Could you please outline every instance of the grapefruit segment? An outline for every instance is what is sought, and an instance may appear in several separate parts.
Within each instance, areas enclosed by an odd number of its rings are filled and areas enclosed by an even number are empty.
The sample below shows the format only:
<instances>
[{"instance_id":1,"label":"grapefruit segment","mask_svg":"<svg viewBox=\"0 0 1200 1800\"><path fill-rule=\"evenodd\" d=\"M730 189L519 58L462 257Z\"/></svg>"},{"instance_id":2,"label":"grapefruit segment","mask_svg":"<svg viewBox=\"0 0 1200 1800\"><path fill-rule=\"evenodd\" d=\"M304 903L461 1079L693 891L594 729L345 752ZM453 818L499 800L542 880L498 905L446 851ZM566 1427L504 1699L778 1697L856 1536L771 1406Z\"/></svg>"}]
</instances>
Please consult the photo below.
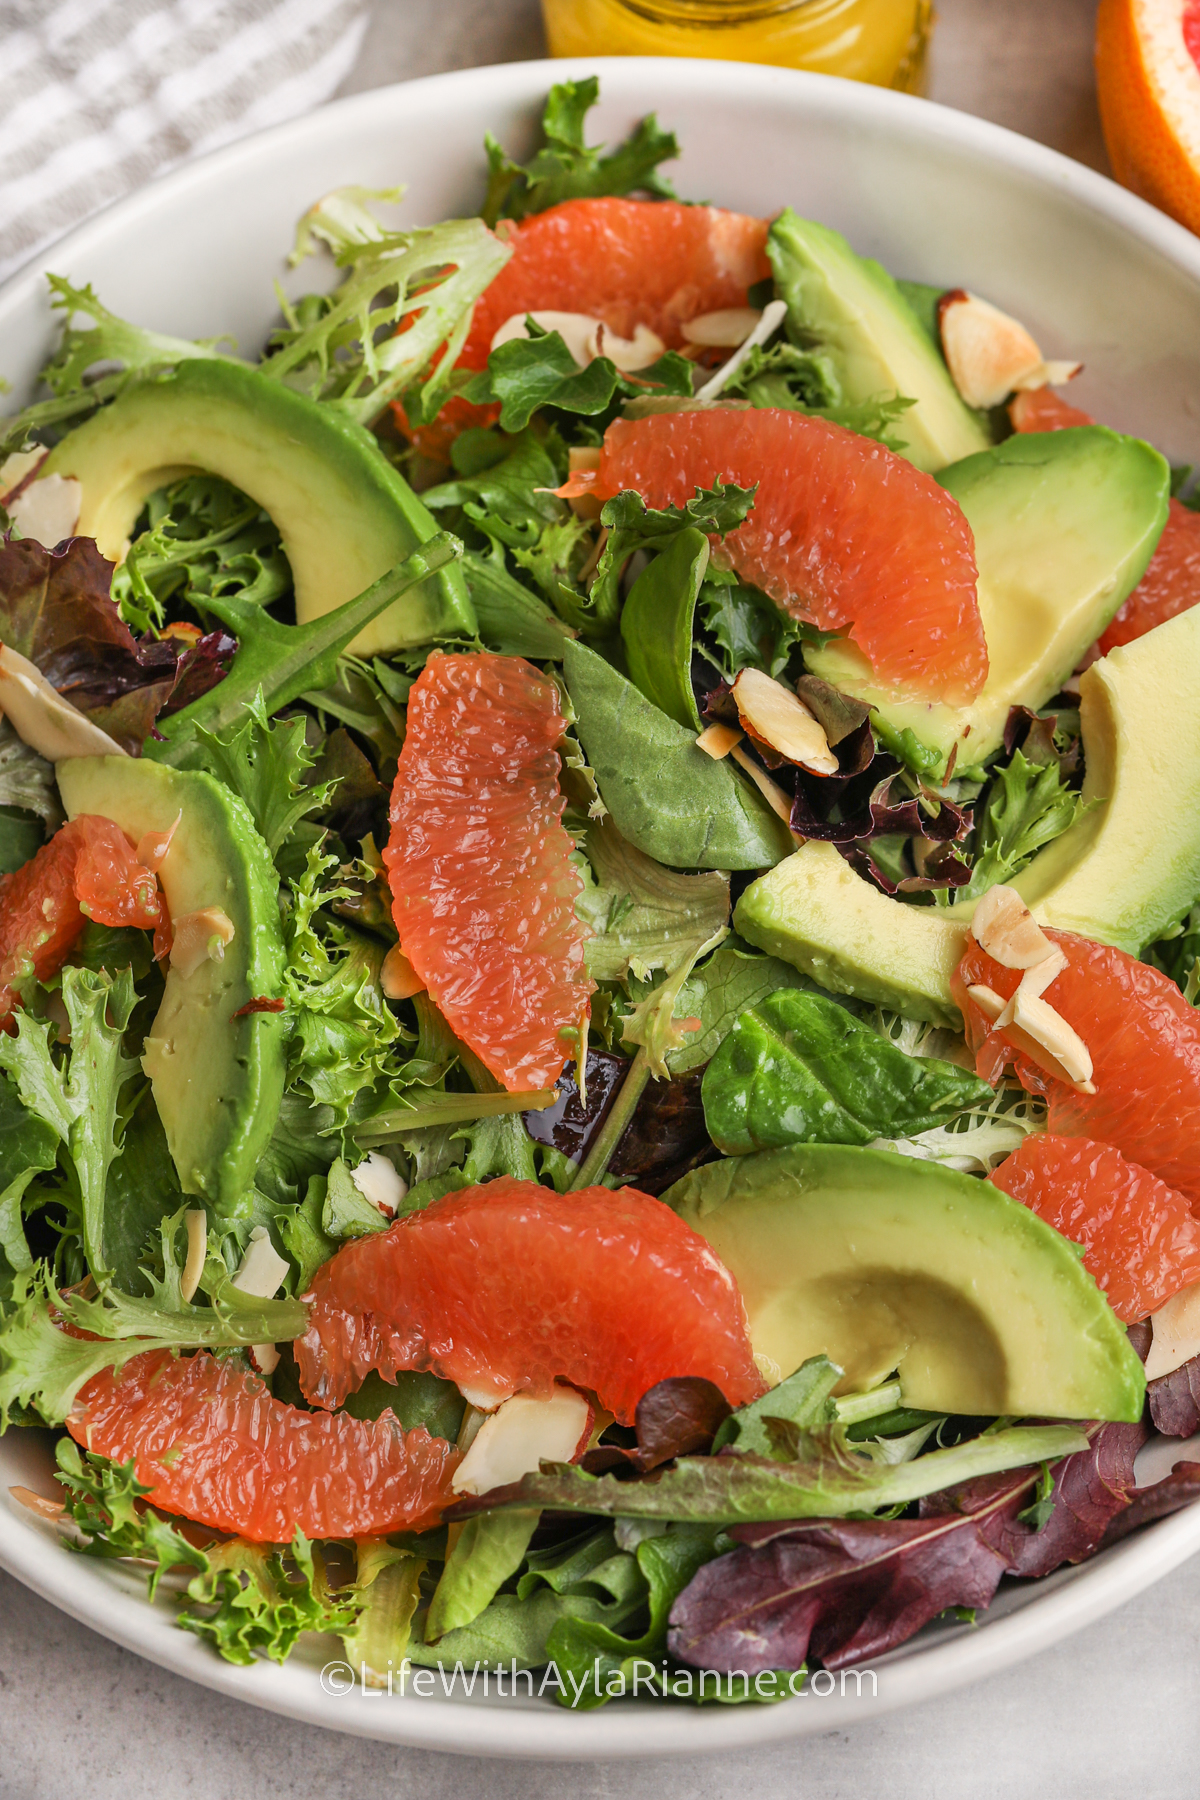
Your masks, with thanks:
<instances>
[{"instance_id":1,"label":"grapefruit segment","mask_svg":"<svg viewBox=\"0 0 1200 1800\"><path fill-rule=\"evenodd\" d=\"M749 287L771 275L765 251L768 221L709 206L605 197L565 201L506 229L514 253L478 301L458 367L484 369L496 332L513 317L541 310L586 314L601 320L615 336L631 340L639 324L653 330L669 349L683 344L683 323L708 313L746 306Z\"/></svg>"},{"instance_id":2,"label":"grapefruit segment","mask_svg":"<svg viewBox=\"0 0 1200 1800\"><path fill-rule=\"evenodd\" d=\"M877 681L901 694L964 705L981 692L989 659L976 595L977 573L972 532L959 506L933 478L874 441L818 418L779 409L713 409L615 421L608 429L592 491L604 500L632 488L653 508L684 504L696 491L721 481L759 487L753 509L745 523L714 546L714 560L761 588L788 614L827 631L845 630L871 663Z\"/></svg>"},{"instance_id":3,"label":"grapefruit segment","mask_svg":"<svg viewBox=\"0 0 1200 1800\"><path fill-rule=\"evenodd\" d=\"M1160 624L1200 602L1200 516L1172 496L1164 529L1143 579L1123 603L1098 641L1097 650L1102 656L1116 646L1133 641ZM1022 432L1055 430L1094 423L1088 414L1067 404L1047 389L1016 396L1009 409L1015 431Z\"/></svg>"},{"instance_id":4,"label":"grapefruit segment","mask_svg":"<svg viewBox=\"0 0 1200 1800\"><path fill-rule=\"evenodd\" d=\"M460 1455L447 1441L431 1437L422 1426L405 1432L390 1409L371 1422L345 1414L311 1413L284 1404L237 1358L206 1353L177 1357L169 1351L152 1351L133 1358L119 1373L101 1372L82 1389L67 1428L83 1447L120 1463L134 1458L136 1478L150 1487L149 1504L260 1543L289 1543L298 1528L310 1538L359 1538L434 1523L439 1507L451 1499L450 1480Z\"/></svg>"},{"instance_id":5,"label":"grapefruit segment","mask_svg":"<svg viewBox=\"0 0 1200 1800\"><path fill-rule=\"evenodd\" d=\"M1083 1137L1031 1136L990 1176L995 1185L1033 1211L1065 1237L1084 1246L1084 1264L1105 1293L1117 1317L1127 1324L1146 1317L1184 1286L1200 1279L1200 1221L1192 1215L1187 1199L1143 1167L1129 1161L1115 1148Z\"/></svg>"},{"instance_id":6,"label":"grapefruit segment","mask_svg":"<svg viewBox=\"0 0 1200 1800\"><path fill-rule=\"evenodd\" d=\"M573 842L560 823L565 802L558 788L558 744L566 727L555 685L521 658L489 654L433 655L410 692L405 739L391 801L391 833L384 853L402 952L454 1030L510 1092L552 1087L573 1047L567 1032L583 1028L594 987L584 968L585 929L573 911L583 881L572 862Z\"/></svg>"},{"instance_id":7,"label":"grapefruit segment","mask_svg":"<svg viewBox=\"0 0 1200 1800\"><path fill-rule=\"evenodd\" d=\"M1200 72L1196 54L1200 32L1200 9L1195 0L1101 0L1097 18L1096 55L1097 94L1106 144L1117 180L1191 229L1200 232Z\"/></svg>"},{"instance_id":8,"label":"grapefruit segment","mask_svg":"<svg viewBox=\"0 0 1200 1800\"><path fill-rule=\"evenodd\" d=\"M1044 991L1043 999L1077 1032L1092 1057L1094 1094L1085 1094L1046 1073L1016 1048L1006 1030L995 1028L968 990L978 984L1008 1001L1021 979L1021 971L1002 966L968 936L967 948L952 983L980 1075L992 1081L1009 1062L1024 1088L1048 1100L1050 1133L1110 1144L1200 1208L1200 1014L1165 975L1118 949L1079 936L1047 929L1046 936L1065 953L1066 965Z\"/></svg>"},{"instance_id":9,"label":"grapefruit segment","mask_svg":"<svg viewBox=\"0 0 1200 1800\"><path fill-rule=\"evenodd\" d=\"M735 1407L764 1391L747 1338L743 1305L733 1279L705 1241L661 1202L633 1189L588 1188L562 1196L533 1182L503 1178L449 1195L382 1232L347 1245L316 1274L308 1332L295 1346L303 1393L317 1404L337 1407L373 1368L389 1380L401 1369L432 1369L484 1404L499 1405L517 1391L544 1398L560 1383L590 1391L621 1423L632 1423L640 1396L662 1379L681 1375L707 1377Z\"/></svg>"},{"instance_id":10,"label":"grapefruit segment","mask_svg":"<svg viewBox=\"0 0 1200 1800\"><path fill-rule=\"evenodd\" d=\"M138 862L132 845L113 821L99 815L82 815L63 826L25 865L0 879L0 1024L7 1020L18 1000L18 985L30 977L46 981L62 967L89 919L110 926L135 926L158 930L165 917L155 874Z\"/></svg>"}]
</instances>

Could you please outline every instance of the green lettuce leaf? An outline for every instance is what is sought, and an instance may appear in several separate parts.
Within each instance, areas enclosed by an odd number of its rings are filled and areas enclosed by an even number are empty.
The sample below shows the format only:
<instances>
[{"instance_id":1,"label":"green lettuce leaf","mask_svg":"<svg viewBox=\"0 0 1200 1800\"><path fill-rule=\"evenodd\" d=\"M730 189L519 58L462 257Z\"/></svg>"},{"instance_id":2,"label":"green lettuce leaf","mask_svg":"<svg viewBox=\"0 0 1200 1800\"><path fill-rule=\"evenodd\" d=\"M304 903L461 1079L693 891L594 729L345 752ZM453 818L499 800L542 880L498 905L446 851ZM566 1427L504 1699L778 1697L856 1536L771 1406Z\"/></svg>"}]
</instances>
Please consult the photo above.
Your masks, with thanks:
<instances>
[{"instance_id":1,"label":"green lettuce leaf","mask_svg":"<svg viewBox=\"0 0 1200 1800\"><path fill-rule=\"evenodd\" d=\"M566 200L643 192L657 198L674 198L674 191L657 166L680 155L674 133L661 131L653 114L643 119L626 140L606 155L604 145L587 146L584 136L586 114L597 103L600 79L593 76L577 82L569 80L552 86L542 116L543 145L526 166L512 161L489 132L485 139L490 177L482 216L490 226L502 218L522 219Z\"/></svg>"},{"instance_id":2,"label":"green lettuce leaf","mask_svg":"<svg viewBox=\"0 0 1200 1800\"><path fill-rule=\"evenodd\" d=\"M420 1602L420 1584L427 1562L413 1551L390 1544L386 1539L371 1539L358 1542L356 1580L344 1597L356 1602L359 1609L352 1625L341 1630L345 1655L364 1686L385 1686L402 1667L409 1652L413 1619Z\"/></svg>"},{"instance_id":3,"label":"green lettuce leaf","mask_svg":"<svg viewBox=\"0 0 1200 1800\"><path fill-rule=\"evenodd\" d=\"M608 412L616 397L691 396L693 363L671 350L632 376L624 375L608 357L598 356L581 368L559 333L540 326L532 317L526 317L526 336L508 340L490 352L486 370L479 373L461 390L464 398L474 405L500 404L500 429L514 433L524 430L537 410L547 406L585 417Z\"/></svg>"},{"instance_id":4,"label":"green lettuce leaf","mask_svg":"<svg viewBox=\"0 0 1200 1800\"><path fill-rule=\"evenodd\" d=\"M24 1234L22 1200L37 1175L54 1169L57 1161L59 1139L57 1131L43 1119L27 1110L12 1082L0 1074L0 1294L5 1290L7 1275L32 1269L34 1263Z\"/></svg>"},{"instance_id":5,"label":"green lettuce leaf","mask_svg":"<svg viewBox=\"0 0 1200 1800\"><path fill-rule=\"evenodd\" d=\"M715 1144L728 1156L802 1142L865 1144L878 1137L901 1138L932 1128L968 1108L991 1104L992 1088L962 1067L927 1057L910 1057L839 1004L819 993L791 990L772 993L740 1014L705 1070L702 1087L706 1124Z\"/></svg>"},{"instance_id":6,"label":"green lettuce leaf","mask_svg":"<svg viewBox=\"0 0 1200 1800\"><path fill-rule=\"evenodd\" d=\"M797 969L779 959L753 951L739 939L731 937L724 940L707 960L694 969L680 990L678 1004L679 1013L699 1019L699 1027L680 1048L668 1055L668 1067L673 1075L684 1074L709 1062L741 1013L772 994L789 989L805 990L809 982Z\"/></svg>"},{"instance_id":7,"label":"green lettuce leaf","mask_svg":"<svg viewBox=\"0 0 1200 1800\"><path fill-rule=\"evenodd\" d=\"M65 1147L75 1176L79 1222L88 1269L102 1290L112 1279L104 1241L106 1188L109 1169L119 1150L119 1098L125 1083L139 1068L123 1051L123 1035L137 998L130 971L125 970L114 976L86 969L67 968L62 973L61 995L70 1023L71 1049L56 1063L51 1044L55 1028L21 1010L14 1015L14 1035L0 1034L0 1066L9 1072L24 1107Z\"/></svg>"},{"instance_id":8,"label":"green lettuce leaf","mask_svg":"<svg viewBox=\"0 0 1200 1800\"><path fill-rule=\"evenodd\" d=\"M995 884L1005 882L1027 865L1034 855L1072 826L1089 808L1078 792L1065 786L1058 761L1042 762L1029 761L1022 750L1015 751L1008 765L997 770L976 813L973 866L970 884L953 892L956 900L974 900Z\"/></svg>"},{"instance_id":9,"label":"green lettuce leaf","mask_svg":"<svg viewBox=\"0 0 1200 1800\"><path fill-rule=\"evenodd\" d=\"M300 821L328 806L334 784L304 786L303 777L316 761L305 745L305 721L300 717L271 723L260 688L236 721L215 734L197 724L193 745L180 766L211 774L244 801L273 858L291 837Z\"/></svg>"},{"instance_id":10,"label":"green lettuce leaf","mask_svg":"<svg viewBox=\"0 0 1200 1800\"><path fill-rule=\"evenodd\" d=\"M152 1564L148 1576L149 1597L153 1599L163 1575L176 1567L189 1567L201 1572L209 1568L206 1552L194 1545L172 1524L138 1502L152 1490L135 1479L133 1460L123 1465L89 1452L83 1453L73 1439L64 1436L56 1446L57 1479L66 1491L65 1514L81 1533L82 1541L64 1540L70 1549L89 1557L131 1559Z\"/></svg>"},{"instance_id":11,"label":"green lettuce leaf","mask_svg":"<svg viewBox=\"0 0 1200 1800\"><path fill-rule=\"evenodd\" d=\"M247 1667L261 1655L281 1664L304 1632L341 1633L354 1630L360 1606L354 1591L330 1593L320 1552L298 1531L288 1551L238 1539L210 1546L205 1554L207 1566L187 1584L188 1603L177 1619L178 1625L210 1642L224 1660Z\"/></svg>"},{"instance_id":12,"label":"green lettuce leaf","mask_svg":"<svg viewBox=\"0 0 1200 1800\"><path fill-rule=\"evenodd\" d=\"M962 1480L1065 1456L1087 1448L1088 1438L1077 1426L1062 1425L1003 1427L951 1448L936 1450L908 1462L890 1466L852 1448L842 1427L835 1425L797 1433L795 1460L785 1462L756 1456L731 1454L684 1458L649 1480L620 1480L612 1476L592 1476L573 1465L551 1465L479 1500L462 1499L446 1515L456 1521L485 1508L537 1506L611 1516L727 1525L795 1518L844 1517L910 1503Z\"/></svg>"},{"instance_id":13,"label":"green lettuce leaf","mask_svg":"<svg viewBox=\"0 0 1200 1800\"><path fill-rule=\"evenodd\" d=\"M640 495L627 490L604 503L600 519L608 534L591 589L591 602L598 624L614 625L620 610L619 580L628 560L639 549L664 549L683 529L696 528L711 536L723 536L743 523L754 504L757 486L745 489L719 481L709 490L701 489L682 507L648 508Z\"/></svg>"},{"instance_id":14,"label":"green lettuce leaf","mask_svg":"<svg viewBox=\"0 0 1200 1800\"><path fill-rule=\"evenodd\" d=\"M469 1625L489 1606L502 1586L521 1566L541 1516L538 1509L516 1509L495 1513L482 1512L468 1520L454 1539L425 1618L425 1639L431 1644L446 1633Z\"/></svg>"},{"instance_id":15,"label":"green lettuce leaf","mask_svg":"<svg viewBox=\"0 0 1200 1800\"><path fill-rule=\"evenodd\" d=\"M112 573L112 596L127 624L140 633L163 626L168 603L202 612L210 595L231 592L258 606L269 606L289 592L293 578L275 525L258 504L219 477L205 474L189 476L151 495L147 502L148 526L133 541L124 562Z\"/></svg>"},{"instance_id":16,"label":"green lettuce leaf","mask_svg":"<svg viewBox=\"0 0 1200 1800\"><path fill-rule=\"evenodd\" d=\"M657 969L674 968L729 921L729 878L718 870L689 876L654 861L623 838L610 818L591 824L584 839L587 884L576 902L576 912L593 933L586 945L587 972L596 980L622 980L630 972L644 981Z\"/></svg>"}]
</instances>

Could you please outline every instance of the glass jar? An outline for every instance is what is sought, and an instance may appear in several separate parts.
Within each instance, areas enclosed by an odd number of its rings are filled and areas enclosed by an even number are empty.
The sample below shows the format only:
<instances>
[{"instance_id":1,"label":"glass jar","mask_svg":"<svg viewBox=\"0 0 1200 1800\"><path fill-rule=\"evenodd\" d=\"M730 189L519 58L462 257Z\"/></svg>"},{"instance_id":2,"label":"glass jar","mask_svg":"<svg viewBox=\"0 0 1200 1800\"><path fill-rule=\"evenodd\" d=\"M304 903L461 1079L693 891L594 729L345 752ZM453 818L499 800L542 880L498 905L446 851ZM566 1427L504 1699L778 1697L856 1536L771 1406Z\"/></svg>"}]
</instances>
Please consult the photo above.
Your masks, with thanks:
<instances>
[{"instance_id":1,"label":"glass jar","mask_svg":"<svg viewBox=\"0 0 1200 1800\"><path fill-rule=\"evenodd\" d=\"M541 0L551 56L671 55L757 62L796 67L915 92L922 91L928 38L933 23L932 0Z\"/></svg>"}]
</instances>

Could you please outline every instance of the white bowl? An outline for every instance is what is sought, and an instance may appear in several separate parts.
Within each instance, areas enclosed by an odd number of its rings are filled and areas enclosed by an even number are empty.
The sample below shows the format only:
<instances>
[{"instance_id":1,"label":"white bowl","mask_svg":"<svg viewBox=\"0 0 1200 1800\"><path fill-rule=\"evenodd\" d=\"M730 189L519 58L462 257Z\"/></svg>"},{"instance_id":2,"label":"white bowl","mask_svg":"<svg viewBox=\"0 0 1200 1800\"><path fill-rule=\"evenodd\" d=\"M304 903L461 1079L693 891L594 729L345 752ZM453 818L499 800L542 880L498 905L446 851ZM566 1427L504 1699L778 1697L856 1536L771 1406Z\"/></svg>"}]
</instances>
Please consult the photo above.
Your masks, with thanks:
<instances>
[{"instance_id":1,"label":"white bowl","mask_svg":"<svg viewBox=\"0 0 1200 1800\"><path fill-rule=\"evenodd\" d=\"M1200 242L1159 213L1080 165L980 120L894 93L782 69L701 61L601 59L587 63L529 63L463 71L353 97L191 164L114 206L64 239L0 290L0 368L23 400L56 336L41 275L47 267L94 288L116 313L176 335L203 337L232 331L246 352L256 351L271 324L295 218L315 199L338 184L409 185L401 219L422 224L476 208L483 192L483 131L525 154L548 85L566 74L601 73L603 98L590 130L611 142L651 109L678 134L685 153L672 172L680 193L764 216L787 204L836 226L901 277L972 288L1026 320L1049 356L1083 357L1086 367L1071 395L1111 425L1146 434L1177 462L1200 454ZM1087 1565L1004 1591L977 1628L935 1628L876 1665L877 1692L801 1698L772 1707L671 1707L628 1701L596 1713L572 1713L547 1701L422 1698L324 1691L318 1672L341 1646L306 1645L285 1667L234 1668L172 1624L169 1606L147 1606L140 1580L112 1565L68 1556L50 1531L7 1497L14 1482L50 1492L48 1434L11 1431L0 1443L0 1564L36 1591L110 1639L202 1684L305 1721L403 1744L474 1754L590 1758L727 1750L841 1728L980 1678L1044 1648L1130 1598L1200 1549L1200 1507L1159 1523ZM1164 1474L1186 1446L1161 1443L1145 1452ZM291 293L314 285L313 265L285 278Z\"/></svg>"}]
</instances>

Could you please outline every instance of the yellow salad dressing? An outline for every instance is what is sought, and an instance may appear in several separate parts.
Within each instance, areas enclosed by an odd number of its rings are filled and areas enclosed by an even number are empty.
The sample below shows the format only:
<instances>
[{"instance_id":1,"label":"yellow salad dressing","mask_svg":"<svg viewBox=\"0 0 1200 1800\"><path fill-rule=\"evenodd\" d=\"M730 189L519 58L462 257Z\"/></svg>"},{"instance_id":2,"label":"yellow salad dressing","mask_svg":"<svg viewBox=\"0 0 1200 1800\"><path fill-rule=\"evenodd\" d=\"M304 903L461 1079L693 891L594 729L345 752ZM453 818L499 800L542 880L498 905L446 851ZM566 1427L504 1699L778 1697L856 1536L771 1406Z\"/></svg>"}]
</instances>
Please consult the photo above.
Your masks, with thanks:
<instances>
[{"instance_id":1,"label":"yellow salad dressing","mask_svg":"<svg viewBox=\"0 0 1200 1800\"><path fill-rule=\"evenodd\" d=\"M932 22L932 0L542 0L550 52L553 56L668 55L716 58L793 66L915 92L922 87L926 47Z\"/></svg>"}]
</instances>

